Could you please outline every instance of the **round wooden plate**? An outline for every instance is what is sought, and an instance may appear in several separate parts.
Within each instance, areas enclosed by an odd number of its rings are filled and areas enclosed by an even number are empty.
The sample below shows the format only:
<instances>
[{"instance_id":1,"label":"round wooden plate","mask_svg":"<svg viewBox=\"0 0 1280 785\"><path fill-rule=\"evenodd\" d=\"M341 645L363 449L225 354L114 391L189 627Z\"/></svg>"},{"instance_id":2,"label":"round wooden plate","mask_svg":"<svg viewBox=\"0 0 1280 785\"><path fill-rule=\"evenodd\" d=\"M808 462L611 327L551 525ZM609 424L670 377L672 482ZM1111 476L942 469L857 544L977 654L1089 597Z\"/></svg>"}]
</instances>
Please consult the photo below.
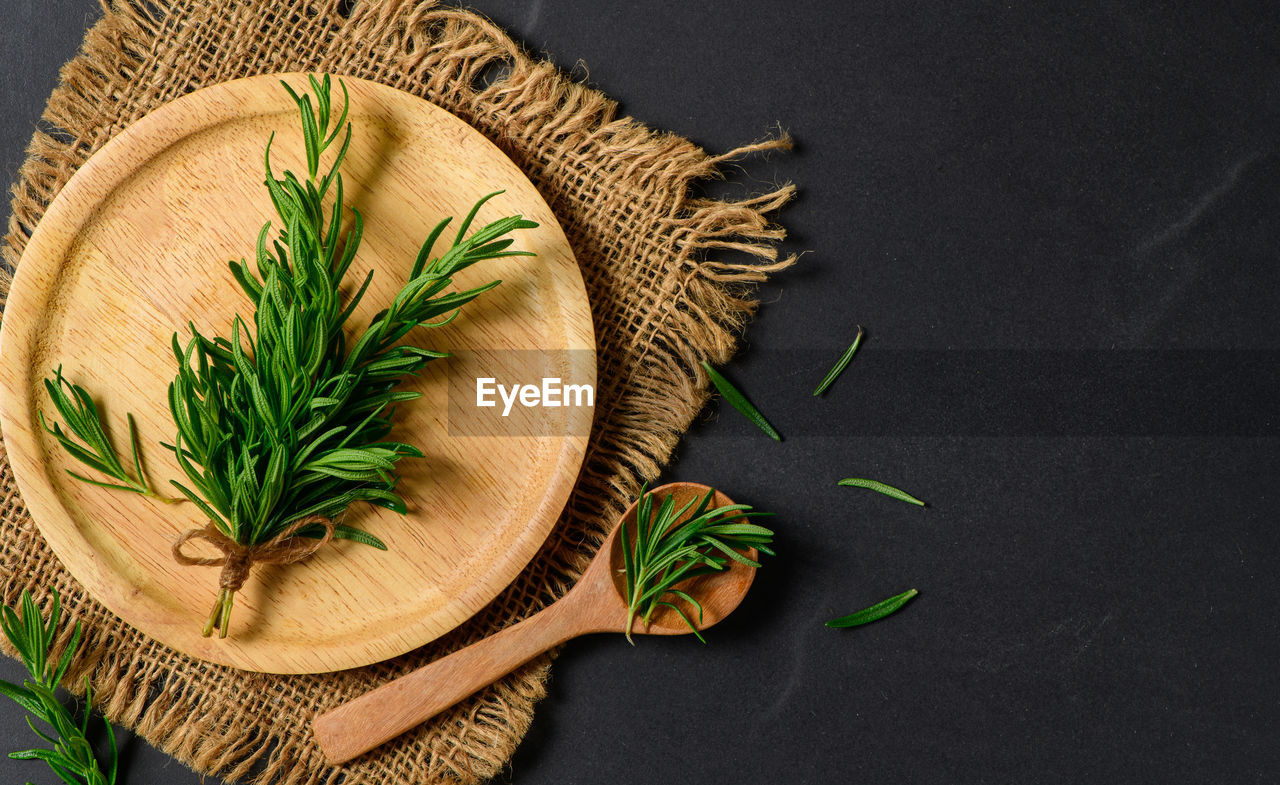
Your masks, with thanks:
<instances>
[{"instance_id":1,"label":"round wooden plate","mask_svg":"<svg viewBox=\"0 0 1280 785\"><path fill-rule=\"evenodd\" d=\"M52 411L42 381L60 364L69 379L88 388L102 408L114 441L127 457L126 411L136 416L146 464L157 487L181 475L171 452L159 446L175 434L165 395L176 366L169 345L176 331L185 345L189 319L205 335L229 335L231 316L253 311L228 270L227 260L253 256L257 232L274 214L263 181L263 151L272 130L274 171L305 171L297 111L275 75L220 84L185 96L138 121L85 163L52 203L26 248L9 299L0 338L0 408L4 439L20 490L40 530L72 575L119 617L169 646L205 660L251 670L280 673L326 672L377 662L416 648L460 624L494 598L531 559L558 519L582 463L592 411L579 408L571 435L455 436L448 430L447 360L434 361L410 386L426 395L400 407L396 437L422 448L427 458L402 462L400 490L410 508L407 517L360 504L346 518L388 543L388 552L342 540L297 566L258 568L237 598L229 639L203 638L200 631L217 592L217 568L177 566L169 548L177 533L206 523L193 504L168 505L75 481L65 469L89 473L38 427L37 411ZM557 376L595 385L594 330L584 285L567 239L535 187L503 153L463 121L421 99L379 84L348 78L354 138L343 172L348 199L365 217L364 241L347 281L360 282L370 267L377 271L354 324L363 324L397 292L429 230L445 215L459 220L481 195L506 189L481 210L476 225L518 212L541 225L517 234L516 246L538 256L483 262L455 277L460 289L502 279L448 327L416 330L409 340L438 350L556 350ZM301 92L305 76L283 76Z\"/></svg>"}]
</instances>

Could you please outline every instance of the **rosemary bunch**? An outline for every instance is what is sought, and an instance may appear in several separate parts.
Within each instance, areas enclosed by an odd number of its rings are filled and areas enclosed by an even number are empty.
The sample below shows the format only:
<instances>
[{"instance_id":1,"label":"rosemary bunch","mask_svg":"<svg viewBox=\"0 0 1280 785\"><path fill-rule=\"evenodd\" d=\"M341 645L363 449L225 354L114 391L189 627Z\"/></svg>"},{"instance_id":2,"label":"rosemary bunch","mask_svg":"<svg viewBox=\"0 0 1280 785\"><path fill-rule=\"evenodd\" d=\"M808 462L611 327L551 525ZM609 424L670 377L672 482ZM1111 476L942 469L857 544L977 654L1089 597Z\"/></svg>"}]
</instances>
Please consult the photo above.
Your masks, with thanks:
<instances>
[{"instance_id":1,"label":"rosemary bunch","mask_svg":"<svg viewBox=\"0 0 1280 785\"><path fill-rule=\"evenodd\" d=\"M174 336L174 353L181 367L170 389L170 406L178 432L172 448L189 483L176 483L181 491L206 514L221 533L241 546L253 548L278 538L298 522L339 517L352 502L363 501L404 513L405 503L395 491L397 461L423 454L410 444L388 440L394 404L421 396L395 387L444 353L398 343L413 327L445 325L468 302L499 283L444 294L454 274L481 260L531 254L507 250L513 241L502 237L510 231L536 226L518 216L501 219L463 238L488 196L474 205L445 254L432 260L431 251L450 220L439 223L422 246L405 286L349 346L344 328L372 281L372 270L345 305L338 290L359 246L363 224L361 214L352 208L353 227L341 243L344 210L341 165L351 140L345 89L342 114L332 123L330 83L311 78L312 95L300 96L285 85L299 109L308 169L305 182L287 170L279 180L272 174L269 141L266 154L267 187L282 228L268 245L269 223L259 232L255 275L244 261L231 263L231 271L255 307L253 330L237 315L229 338L207 338L195 330L184 350ZM209 620L224 636L235 589L224 585ZM385 548L374 536L345 525L333 525L331 535ZM342 142L327 171L320 170L320 158L343 135ZM325 528L311 523L291 533L303 536L322 536ZM327 216L322 205L332 189L335 197Z\"/></svg>"},{"instance_id":2,"label":"rosemary bunch","mask_svg":"<svg viewBox=\"0 0 1280 785\"><path fill-rule=\"evenodd\" d=\"M229 270L254 306L252 325L237 314L227 337L202 335L192 322L185 346L175 333L171 346L179 368L169 390L169 406L177 431L171 449L186 479L173 483L209 520L209 527L185 533L174 545L174 556L183 564L222 565L220 590L203 632L226 636L234 597L254 562L288 564L306 558L330 538L343 538L386 549L374 535L336 521L351 504L360 501L405 513L405 503L396 491L396 465L402 458L423 456L415 446L389 439L395 404L420 397L420 393L396 389L399 383L445 353L399 343L414 327L447 325L462 307L500 281L463 291L449 291L455 274L482 260L533 254L511 250L510 232L538 225L517 215L489 223L466 236L482 206L497 193L479 199L440 256L431 254L452 219L437 224L421 247L407 280L392 300L358 334L347 325L374 277L371 270L351 297L344 298L340 288L361 244L363 216L345 205L340 169L352 139L345 84L341 112L334 112L330 78L309 77L310 92L300 95L284 84L299 111L307 168L303 178L287 170L278 179L271 168L271 138L265 151L266 186L279 220L275 235L269 221L257 236L255 264L231 261ZM204 539L224 554L218 558L188 558L181 549L190 539ZM320 163L332 149L327 168ZM127 482L122 489L143 491Z\"/></svg>"},{"instance_id":3,"label":"rosemary bunch","mask_svg":"<svg viewBox=\"0 0 1280 785\"><path fill-rule=\"evenodd\" d=\"M24 590L18 610L0 605L0 629L17 651L31 677L20 686L0 679L0 693L18 703L29 715L27 722L32 731L50 745L52 749L32 749L8 753L11 759L36 759L45 761L65 784L72 785L112 785L116 782L117 753L113 731L109 723L104 723L109 747L106 765L100 764L87 737L92 693L86 676L84 716L78 721L54 694L64 679L81 638L81 625L77 623L67 646L56 663L51 657L61 618L60 600L55 591L48 620L43 619L29 592ZM48 731L40 729L32 718L47 725Z\"/></svg>"},{"instance_id":4,"label":"rosemary bunch","mask_svg":"<svg viewBox=\"0 0 1280 785\"><path fill-rule=\"evenodd\" d=\"M695 577L725 570L731 559L755 568L761 565L744 554L752 548L770 556L773 531L745 520L773 514L753 511L750 506L737 504L708 509L715 491L711 490L677 509L673 495L666 495L655 509L653 496L645 487L637 506L634 545L625 524L619 532L623 554L627 609L626 638L633 643L631 632L635 619L639 618L646 627L657 608L666 607L674 611L700 640L705 641L698 628L676 601L681 600L697 611L700 624L702 617L702 606L697 599L676 586Z\"/></svg>"}]
</instances>

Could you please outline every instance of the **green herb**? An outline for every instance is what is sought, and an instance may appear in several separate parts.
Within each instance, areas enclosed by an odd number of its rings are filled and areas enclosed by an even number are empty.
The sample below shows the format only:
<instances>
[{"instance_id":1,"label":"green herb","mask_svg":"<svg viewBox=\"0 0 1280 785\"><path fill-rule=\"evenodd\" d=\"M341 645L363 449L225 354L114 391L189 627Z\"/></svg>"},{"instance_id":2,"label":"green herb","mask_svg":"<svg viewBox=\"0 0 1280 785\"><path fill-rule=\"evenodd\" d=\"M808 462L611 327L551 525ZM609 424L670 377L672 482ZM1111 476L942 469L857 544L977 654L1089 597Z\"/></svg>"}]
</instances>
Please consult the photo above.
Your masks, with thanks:
<instances>
[{"instance_id":1,"label":"green herb","mask_svg":"<svg viewBox=\"0 0 1280 785\"><path fill-rule=\"evenodd\" d=\"M712 383L724 398L735 408L743 414L765 433L776 441L781 441L781 435L738 389L710 365L706 361L702 361L701 365L708 374Z\"/></svg>"},{"instance_id":2,"label":"green herb","mask_svg":"<svg viewBox=\"0 0 1280 785\"><path fill-rule=\"evenodd\" d=\"M316 102L287 88L300 110L308 170L305 184L289 171L279 180L271 172L269 142L266 155L267 187L283 228L268 248L269 223L259 233L256 277L245 262L231 263L231 271L255 306L254 333L239 316L233 322L231 339L204 337L195 331L185 350L173 339L180 370L170 390L170 407L179 432L172 448L189 484L176 483L226 537L247 548L268 543L299 521L314 517L334 520L353 502L366 501L404 514L406 506L396 491L395 464L403 458L424 455L412 445L388 440L394 404L420 397L420 393L395 390L399 383L445 353L397 343L414 327L445 325L457 315L458 309L499 282L445 295L454 274L481 260L532 254L506 250L513 242L502 235L537 225L516 215L490 224L463 239L487 196L472 208L445 254L432 260L431 251L450 220L440 221L421 248L405 286L349 346L343 327L370 286L372 270L346 305L341 303L340 284L355 256L362 232L362 216L353 209L353 228L342 243L343 183L338 171L351 140L351 125L328 171L321 176L319 161L343 130L347 105L336 123L330 123L329 80L310 80ZM339 525L332 534L384 548L376 537ZM225 634L231 590L212 614ZM335 197L327 220L321 206L332 188ZM314 526L296 532L303 536L322 536L322 528Z\"/></svg>"},{"instance_id":3,"label":"green herb","mask_svg":"<svg viewBox=\"0 0 1280 785\"><path fill-rule=\"evenodd\" d=\"M877 481L859 478L847 478L839 481L838 485L864 488L869 489L918 506L926 506L925 502L901 490Z\"/></svg>"},{"instance_id":4,"label":"green herb","mask_svg":"<svg viewBox=\"0 0 1280 785\"><path fill-rule=\"evenodd\" d=\"M702 606L693 596L675 587L691 578L725 570L731 560L759 568L759 563L744 554L752 548L771 556L772 530L747 522L747 518L767 516L772 513L752 512L750 506L737 504L708 509L715 490L710 490L704 497L696 497L677 510L673 495L664 496L655 510L653 495L642 488L637 508L634 547L625 524L620 533L624 564L627 610L626 638L633 643L630 630L638 617L647 628L654 611L661 606L672 609L699 639L705 641L698 628L675 601L682 600L698 612L699 625L702 619Z\"/></svg>"},{"instance_id":5,"label":"green herb","mask_svg":"<svg viewBox=\"0 0 1280 785\"><path fill-rule=\"evenodd\" d=\"M68 474L84 482L103 487L135 492L151 498L167 502L180 501L162 496L154 491L142 467L135 424L131 414L127 415L133 466L133 475L126 470L103 425L99 409L86 389L65 379L60 366L55 371L54 377L45 379L45 387L55 407L67 426L69 433L56 423L51 428L45 420L43 412L37 412L42 427L56 439L72 456L88 466L116 480L119 484L93 480L67 469Z\"/></svg>"},{"instance_id":6,"label":"green herb","mask_svg":"<svg viewBox=\"0 0 1280 785\"><path fill-rule=\"evenodd\" d=\"M105 768L97 759L87 736L92 695L87 676L85 680L84 716L78 721L54 694L66 675L81 638L81 625L77 623L70 639L60 658L56 662L51 658L62 614L58 594L53 593L52 606L47 623L42 617L29 592L23 590L19 611L9 607L0 607L0 628L16 650L31 677L20 686L0 679L0 693L18 703L29 715L27 722L32 731L51 745L52 749L32 749L8 754L12 759L45 761L65 784L72 785L111 785L116 781L117 753L113 730L109 723L105 723L109 748ZM32 717L48 726L48 731L37 727Z\"/></svg>"},{"instance_id":7,"label":"green herb","mask_svg":"<svg viewBox=\"0 0 1280 785\"><path fill-rule=\"evenodd\" d=\"M191 323L191 337L184 347L175 333L171 346L180 369L169 389L169 406L177 432L171 449L186 479L173 484L210 519L207 527L185 533L173 546L180 564L222 565L221 588L203 632L226 636L234 596L254 563L289 564L306 558L331 538L343 538L385 549L376 536L336 521L352 503L361 501L403 513L407 507L396 490L396 463L423 453L409 444L388 440L395 405L421 396L396 386L445 353L399 343L414 327L447 325L465 304L500 283L496 281L470 290L446 292L457 273L482 260L534 254L508 249L514 241L504 235L538 225L515 215L487 224L465 237L481 208L495 193L477 201L440 257L431 254L451 218L436 225L422 246L405 284L361 333L349 337L344 327L370 287L372 270L345 302L340 290L360 244L364 220L358 211L345 205L341 167L352 138L345 84L341 112L333 112L330 77L309 77L310 93L301 95L285 84L299 111L306 158L306 178L286 170L278 180L271 167L271 139L265 152L266 186L279 220L275 237L269 222L258 233L255 270L244 260L229 263L231 272L254 306L252 327L239 315L232 321L230 338L202 336ZM190 539L203 539L223 553L219 558L190 558L181 549ZM320 161L333 148L332 163L322 170ZM349 212L350 231L342 226Z\"/></svg>"},{"instance_id":8,"label":"green herb","mask_svg":"<svg viewBox=\"0 0 1280 785\"><path fill-rule=\"evenodd\" d=\"M878 620L895 612L918 594L917 589L912 589L882 601L866 609L826 622L826 626L834 628L845 628L858 626Z\"/></svg>"},{"instance_id":9,"label":"green herb","mask_svg":"<svg viewBox=\"0 0 1280 785\"><path fill-rule=\"evenodd\" d=\"M857 351L864 335L863 329L859 324L857 334L854 341L818 386L813 393L814 397L820 396L843 372L849 364Z\"/></svg>"}]
</instances>

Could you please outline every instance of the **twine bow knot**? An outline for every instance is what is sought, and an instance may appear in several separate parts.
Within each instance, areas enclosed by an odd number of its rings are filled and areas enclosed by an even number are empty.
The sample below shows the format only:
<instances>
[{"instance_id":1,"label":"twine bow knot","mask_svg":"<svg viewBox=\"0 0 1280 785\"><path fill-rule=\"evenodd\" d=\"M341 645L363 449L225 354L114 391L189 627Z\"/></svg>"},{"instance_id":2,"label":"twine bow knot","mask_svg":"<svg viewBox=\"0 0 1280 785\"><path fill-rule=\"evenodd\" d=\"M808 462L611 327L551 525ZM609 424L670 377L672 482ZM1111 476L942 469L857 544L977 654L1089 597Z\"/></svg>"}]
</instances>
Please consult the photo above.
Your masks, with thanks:
<instances>
[{"instance_id":1,"label":"twine bow knot","mask_svg":"<svg viewBox=\"0 0 1280 785\"><path fill-rule=\"evenodd\" d=\"M175 561L184 566L222 566L219 578L220 594L203 632L207 638L217 626L221 638L226 638L233 595L242 588L255 564L289 565L308 559L334 538L335 524L331 519L318 515L310 515L295 521L267 542L246 546L227 536L211 522L202 527L184 532L172 543L172 551ZM221 555L214 557L191 556L184 552L184 546L194 540L203 540L219 551ZM324 534L318 539L301 537L299 533L313 526L321 526Z\"/></svg>"}]
</instances>

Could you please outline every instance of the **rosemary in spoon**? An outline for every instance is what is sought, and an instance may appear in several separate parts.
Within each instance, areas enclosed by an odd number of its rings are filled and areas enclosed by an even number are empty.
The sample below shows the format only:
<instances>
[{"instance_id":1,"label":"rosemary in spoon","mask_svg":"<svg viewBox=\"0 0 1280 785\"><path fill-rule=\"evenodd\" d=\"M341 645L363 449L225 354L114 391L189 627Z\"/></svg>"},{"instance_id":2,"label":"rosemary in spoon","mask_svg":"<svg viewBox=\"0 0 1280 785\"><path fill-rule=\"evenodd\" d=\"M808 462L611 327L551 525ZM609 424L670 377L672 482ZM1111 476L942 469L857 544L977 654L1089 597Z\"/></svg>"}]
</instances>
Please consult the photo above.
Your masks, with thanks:
<instances>
[{"instance_id":1,"label":"rosemary in spoon","mask_svg":"<svg viewBox=\"0 0 1280 785\"><path fill-rule=\"evenodd\" d=\"M330 78L309 78L310 93L301 95L285 84L300 113L307 169L302 178L287 170L279 180L272 171L269 140L265 153L266 186L280 222L273 238L269 222L258 234L255 271L244 260L230 263L231 272L254 306L252 325L238 315L232 322L230 338L204 336L191 324L191 337L184 346L175 334L171 345L179 370L169 389L169 407L177 431L171 449L186 480L173 484L210 520L206 527L185 532L174 544L174 556L181 564L221 566L220 589L203 631L226 637L234 598L254 563L290 564L306 558L333 537L386 549L374 535L337 521L351 504L362 501L403 513L407 507L396 491L398 461L423 454L412 445L388 439L396 404L420 397L419 393L396 389L401 381L446 354L400 342L415 326L443 326L457 316L459 308L500 282L496 281L467 291L447 291L456 273L482 260L533 254L511 250L510 232L537 226L517 215L494 221L467 235L481 207L496 193L478 200L441 256L431 254L451 219L440 221L423 244L404 286L360 334L348 336L347 322L370 287L372 270L345 304L339 289L360 245L363 223L360 212L345 206L340 168L352 138L345 85L341 113L333 112ZM222 552L220 557L190 557L182 549L192 539L202 539ZM331 165L322 170L321 159L334 148ZM352 219L350 231L342 231L348 210ZM142 491L126 482L123 489Z\"/></svg>"},{"instance_id":2,"label":"rosemary in spoon","mask_svg":"<svg viewBox=\"0 0 1280 785\"><path fill-rule=\"evenodd\" d=\"M655 508L653 496L645 486L637 507L634 539L625 524L619 533L623 555L627 611L626 638L634 644L630 630L638 617L647 628L654 612L661 606L674 611L701 641L706 642L698 628L676 601L682 601L697 612L700 623L702 616L702 606L695 597L677 587L686 580L727 569L730 559L754 567L761 565L744 554L752 548L770 556L773 531L745 520L773 514L753 511L751 506L736 504L709 509L714 489L676 509L674 497L668 493Z\"/></svg>"},{"instance_id":3,"label":"rosemary in spoon","mask_svg":"<svg viewBox=\"0 0 1280 785\"><path fill-rule=\"evenodd\" d=\"M85 681L84 716L78 720L58 698L56 691L62 683L81 640L81 625L77 623L61 656L55 661L52 655L61 619L60 599L55 591L48 620L43 619L29 592L24 589L18 609L0 605L0 628L16 650L30 676L21 686L0 679L0 693L14 701L31 716L26 719L32 731L50 745L51 749L38 748L8 753L11 759L44 760L65 784L72 785L113 785L116 781L117 753L113 730L109 723L105 723L108 750L105 763L99 761L87 737L92 693L87 676ZM39 728L33 719L43 723L48 730Z\"/></svg>"}]
</instances>

